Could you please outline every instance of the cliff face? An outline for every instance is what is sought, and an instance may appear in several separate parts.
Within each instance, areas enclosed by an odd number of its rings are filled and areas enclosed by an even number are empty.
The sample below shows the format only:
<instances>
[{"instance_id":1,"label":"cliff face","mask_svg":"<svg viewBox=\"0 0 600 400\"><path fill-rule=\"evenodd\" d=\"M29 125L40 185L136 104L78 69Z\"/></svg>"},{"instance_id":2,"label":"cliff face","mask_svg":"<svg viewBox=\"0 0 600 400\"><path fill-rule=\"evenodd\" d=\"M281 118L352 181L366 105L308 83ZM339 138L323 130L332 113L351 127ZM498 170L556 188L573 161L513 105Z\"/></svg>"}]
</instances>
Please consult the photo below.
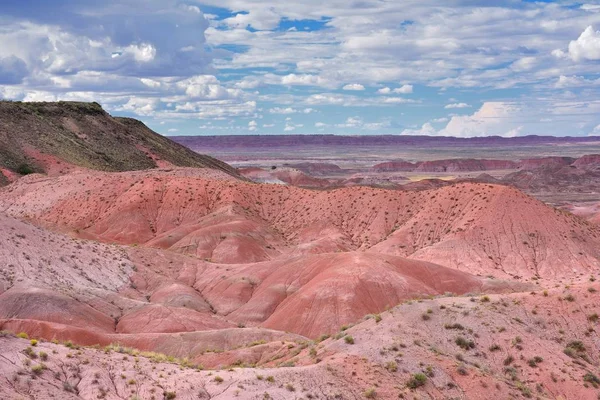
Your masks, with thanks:
<instances>
[{"instance_id":1,"label":"cliff face","mask_svg":"<svg viewBox=\"0 0 600 400\"><path fill-rule=\"evenodd\" d=\"M85 168L108 171L138 170L173 166L217 169L238 177L236 170L224 163L210 157L198 154L152 131L141 122L133 119L111 117L98 103L86 103L68 102L44 103L0 102L0 169L1 173L0 184L9 182L11 172L23 175L34 172L59 173L78 168Z\"/></svg>"}]
</instances>

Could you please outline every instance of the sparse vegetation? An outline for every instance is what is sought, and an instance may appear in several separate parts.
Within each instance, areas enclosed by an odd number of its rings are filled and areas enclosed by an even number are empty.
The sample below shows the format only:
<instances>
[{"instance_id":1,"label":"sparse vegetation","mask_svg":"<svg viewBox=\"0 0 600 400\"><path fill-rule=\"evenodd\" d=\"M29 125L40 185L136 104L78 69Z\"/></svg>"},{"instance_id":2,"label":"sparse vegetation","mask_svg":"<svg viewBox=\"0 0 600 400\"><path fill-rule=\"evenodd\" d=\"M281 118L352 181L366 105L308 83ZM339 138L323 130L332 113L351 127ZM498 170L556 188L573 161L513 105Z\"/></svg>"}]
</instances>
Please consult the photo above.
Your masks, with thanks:
<instances>
[{"instance_id":1,"label":"sparse vegetation","mask_svg":"<svg viewBox=\"0 0 600 400\"><path fill-rule=\"evenodd\" d=\"M385 367L388 371L393 372L397 372L398 368L398 366L396 362L394 361L390 361L386 363Z\"/></svg>"},{"instance_id":2,"label":"sparse vegetation","mask_svg":"<svg viewBox=\"0 0 600 400\"><path fill-rule=\"evenodd\" d=\"M600 378L599 378L595 375L589 372L585 374L583 378L584 382L590 383L594 388L598 388L600 385Z\"/></svg>"},{"instance_id":3,"label":"sparse vegetation","mask_svg":"<svg viewBox=\"0 0 600 400\"><path fill-rule=\"evenodd\" d=\"M370 399L374 399L378 396L377 395L375 388L368 388L364 393L364 397Z\"/></svg>"},{"instance_id":4,"label":"sparse vegetation","mask_svg":"<svg viewBox=\"0 0 600 400\"><path fill-rule=\"evenodd\" d=\"M469 350L475 348L475 342L472 340L465 339L464 337L460 336L455 339L455 343L460 347L465 350Z\"/></svg>"},{"instance_id":5,"label":"sparse vegetation","mask_svg":"<svg viewBox=\"0 0 600 400\"><path fill-rule=\"evenodd\" d=\"M412 376L407 383L407 387L414 389L425 385L427 381L427 377L425 374L421 373L417 373L413 375Z\"/></svg>"}]
</instances>

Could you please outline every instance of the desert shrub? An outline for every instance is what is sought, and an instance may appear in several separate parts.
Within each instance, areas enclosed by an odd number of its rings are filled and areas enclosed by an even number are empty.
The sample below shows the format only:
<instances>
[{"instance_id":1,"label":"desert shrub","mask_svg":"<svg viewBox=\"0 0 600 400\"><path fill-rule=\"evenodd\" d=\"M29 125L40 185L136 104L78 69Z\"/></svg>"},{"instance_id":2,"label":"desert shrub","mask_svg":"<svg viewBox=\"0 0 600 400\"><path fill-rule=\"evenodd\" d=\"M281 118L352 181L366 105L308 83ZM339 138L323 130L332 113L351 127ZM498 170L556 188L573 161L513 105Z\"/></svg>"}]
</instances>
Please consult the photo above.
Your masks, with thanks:
<instances>
[{"instance_id":1,"label":"desert shrub","mask_svg":"<svg viewBox=\"0 0 600 400\"><path fill-rule=\"evenodd\" d=\"M455 342L457 345L465 350L469 350L475 348L475 344L474 341L465 339L465 338L460 336L455 339Z\"/></svg>"},{"instance_id":2,"label":"desert shrub","mask_svg":"<svg viewBox=\"0 0 600 400\"><path fill-rule=\"evenodd\" d=\"M539 363L543 361L543 358L538 356L536 356L533 358L528 360L527 362L530 367L536 367Z\"/></svg>"},{"instance_id":3,"label":"desert shrub","mask_svg":"<svg viewBox=\"0 0 600 400\"><path fill-rule=\"evenodd\" d=\"M377 396L375 388L368 388L364 393L365 398L372 399L376 398Z\"/></svg>"},{"instance_id":4,"label":"desert shrub","mask_svg":"<svg viewBox=\"0 0 600 400\"><path fill-rule=\"evenodd\" d=\"M416 373L411 377L407 383L407 387L414 389L425 385L427 381L427 377L425 374L421 373Z\"/></svg>"},{"instance_id":5,"label":"desert shrub","mask_svg":"<svg viewBox=\"0 0 600 400\"><path fill-rule=\"evenodd\" d=\"M354 344L355 342L352 336L348 335L344 337L344 341L348 344Z\"/></svg>"},{"instance_id":6,"label":"desert shrub","mask_svg":"<svg viewBox=\"0 0 600 400\"><path fill-rule=\"evenodd\" d=\"M567 348L571 348L576 351L579 352L585 352L586 350L585 346L583 343L583 342L576 340L577 341L572 341L568 343Z\"/></svg>"},{"instance_id":7,"label":"desert shrub","mask_svg":"<svg viewBox=\"0 0 600 400\"><path fill-rule=\"evenodd\" d=\"M28 334L24 332L20 332L19 334L18 332L16 336L19 338L25 339L29 339L29 338Z\"/></svg>"},{"instance_id":8,"label":"desert shrub","mask_svg":"<svg viewBox=\"0 0 600 400\"><path fill-rule=\"evenodd\" d=\"M21 175L28 175L34 173L35 171L30 165L26 164L22 164L17 167L16 172L20 174Z\"/></svg>"},{"instance_id":9,"label":"desert shrub","mask_svg":"<svg viewBox=\"0 0 600 400\"><path fill-rule=\"evenodd\" d=\"M224 380L223 378L217 375L218 376L215 376L213 380L218 383L222 383Z\"/></svg>"},{"instance_id":10,"label":"desert shrub","mask_svg":"<svg viewBox=\"0 0 600 400\"><path fill-rule=\"evenodd\" d=\"M326 334L322 334L317 340L317 342L321 342L330 338L330 335Z\"/></svg>"},{"instance_id":11,"label":"desert shrub","mask_svg":"<svg viewBox=\"0 0 600 400\"><path fill-rule=\"evenodd\" d=\"M489 351L491 351L492 352L501 350L501 348L498 344L494 344L489 347Z\"/></svg>"},{"instance_id":12,"label":"desert shrub","mask_svg":"<svg viewBox=\"0 0 600 400\"><path fill-rule=\"evenodd\" d=\"M600 378L593 374L588 372L588 373L585 374L583 378L584 382L591 383L594 388L598 388L600 384Z\"/></svg>"},{"instance_id":13,"label":"desert shrub","mask_svg":"<svg viewBox=\"0 0 600 400\"><path fill-rule=\"evenodd\" d=\"M47 367L43 364L39 364L34 366L31 368L32 373L33 373L36 375L41 375L42 373L46 368Z\"/></svg>"},{"instance_id":14,"label":"desert shrub","mask_svg":"<svg viewBox=\"0 0 600 400\"><path fill-rule=\"evenodd\" d=\"M387 362L385 366L386 369L391 372L397 372L398 368L398 366L396 362L394 361L389 361L391 362Z\"/></svg>"},{"instance_id":15,"label":"desert shrub","mask_svg":"<svg viewBox=\"0 0 600 400\"><path fill-rule=\"evenodd\" d=\"M444 327L446 329L462 330L466 329L462 325L458 323L453 323L455 324L445 324Z\"/></svg>"},{"instance_id":16,"label":"desert shrub","mask_svg":"<svg viewBox=\"0 0 600 400\"><path fill-rule=\"evenodd\" d=\"M164 398L167 400L172 400L176 398L176 394L177 393L168 391L164 393Z\"/></svg>"}]
</instances>

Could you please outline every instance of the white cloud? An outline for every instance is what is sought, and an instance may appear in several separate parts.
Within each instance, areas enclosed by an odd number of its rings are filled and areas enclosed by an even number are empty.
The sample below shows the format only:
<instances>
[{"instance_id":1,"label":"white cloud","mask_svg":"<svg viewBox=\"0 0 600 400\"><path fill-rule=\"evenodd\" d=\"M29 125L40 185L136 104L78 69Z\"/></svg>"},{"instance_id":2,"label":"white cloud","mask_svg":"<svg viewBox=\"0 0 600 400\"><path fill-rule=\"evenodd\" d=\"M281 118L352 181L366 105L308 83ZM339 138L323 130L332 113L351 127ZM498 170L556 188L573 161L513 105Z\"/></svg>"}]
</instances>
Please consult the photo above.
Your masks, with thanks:
<instances>
[{"instance_id":1,"label":"white cloud","mask_svg":"<svg viewBox=\"0 0 600 400\"><path fill-rule=\"evenodd\" d=\"M569 55L572 60L578 62L584 60L600 60L600 31L595 31L592 26L588 26L580 36L578 39L569 43L568 52Z\"/></svg>"},{"instance_id":2,"label":"white cloud","mask_svg":"<svg viewBox=\"0 0 600 400\"><path fill-rule=\"evenodd\" d=\"M328 126L328 124L321 122L317 122L316 124L315 122L315 127L318 128L323 128Z\"/></svg>"},{"instance_id":3,"label":"white cloud","mask_svg":"<svg viewBox=\"0 0 600 400\"><path fill-rule=\"evenodd\" d=\"M561 75L555 85L556 88L582 87L589 87L597 85L600 85L600 78L593 80L585 78L581 76L567 76Z\"/></svg>"},{"instance_id":4,"label":"white cloud","mask_svg":"<svg viewBox=\"0 0 600 400\"><path fill-rule=\"evenodd\" d=\"M201 75L188 78L178 82L176 84L179 89L185 90L186 95L192 98L216 100L217 99L224 99L239 96L241 92L238 92L234 89L227 89L221 85L216 77L212 75Z\"/></svg>"},{"instance_id":5,"label":"white cloud","mask_svg":"<svg viewBox=\"0 0 600 400\"><path fill-rule=\"evenodd\" d=\"M383 103L392 104L400 104L415 103L416 101L411 99L407 99L399 97L387 97L383 99Z\"/></svg>"},{"instance_id":6,"label":"white cloud","mask_svg":"<svg viewBox=\"0 0 600 400\"><path fill-rule=\"evenodd\" d=\"M406 129L400 134L405 135L410 135L431 136L436 135L437 133L436 129L428 122L424 124L423 124L421 128L415 129Z\"/></svg>"},{"instance_id":7,"label":"white cloud","mask_svg":"<svg viewBox=\"0 0 600 400\"><path fill-rule=\"evenodd\" d=\"M502 135L502 136L510 138L519 136L523 130L524 127L522 126L518 126L518 127L511 129Z\"/></svg>"},{"instance_id":8,"label":"white cloud","mask_svg":"<svg viewBox=\"0 0 600 400\"><path fill-rule=\"evenodd\" d=\"M393 89L386 87L379 89L378 92L379 94L383 94L385 95L393 93L400 94L408 94L413 93L413 86L411 85L403 85L403 86Z\"/></svg>"},{"instance_id":9,"label":"white cloud","mask_svg":"<svg viewBox=\"0 0 600 400\"><path fill-rule=\"evenodd\" d=\"M239 13L232 17L223 20L222 23L232 28L244 28L251 27L258 30L268 30L276 28L279 24L281 16L274 12L272 8L254 8L248 13Z\"/></svg>"},{"instance_id":10,"label":"white cloud","mask_svg":"<svg viewBox=\"0 0 600 400\"><path fill-rule=\"evenodd\" d=\"M254 89L258 88L262 84L260 80L258 78L254 77L247 77L242 80L238 82L235 83L235 87L236 87L240 89Z\"/></svg>"},{"instance_id":11,"label":"white cloud","mask_svg":"<svg viewBox=\"0 0 600 400\"><path fill-rule=\"evenodd\" d=\"M132 54L135 60L142 63L147 63L155 59L156 53L156 48L152 44L148 43L143 43L139 45L131 45L123 49L123 52Z\"/></svg>"},{"instance_id":12,"label":"white cloud","mask_svg":"<svg viewBox=\"0 0 600 400\"><path fill-rule=\"evenodd\" d=\"M345 97L341 95L333 94L315 94L309 96L306 100L306 104L317 105L343 105L346 101Z\"/></svg>"},{"instance_id":13,"label":"white cloud","mask_svg":"<svg viewBox=\"0 0 600 400\"><path fill-rule=\"evenodd\" d=\"M413 93L413 86L411 85L404 85L399 88L394 89L393 92L399 94L408 94Z\"/></svg>"},{"instance_id":14,"label":"white cloud","mask_svg":"<svg viewBox=\"0 0 600 400\"><path fill-rule=\"evenodd\" d=\"M359 84L348 84L343 87L343 90L352 91L364 91L365 89L365 87L363 85Z\"/></svg>"},{"instance_id":15,"label":"white cloud","mask_svg":"<svg viewBox=\"0 0 600 400\"><path fill-rule=\"evenodd\" d=\"M280 107L276 107L269 109L269 113L274 114L294 114L298 113L309 114L315 112L316 112L316 110L312 108L296 109L297 108L287 107L284 108Z\"/></svg>"},{"instance_id":16,"label":"white cloud","mask_svg":"<svg viewBox=\"0 0 600 400\"><path fill-rule=\"evenodd\" d=\"M256 131L258 126L257 122L254 120L253 120L248 123L248 130L251 131Z\"/></svg>"},{"instance_id":17,"label":"white cloud","mask_svg":"<svg viewBox=\"0 0 600 400\"><path fill-rule=\"evenodd\" d=\"M292 114L297 113L297 110L296 109L291 107L284 108L278 107L274 107L276 108L272 108L268 111L272 114Z\"/></svg>"},{"instance_id":18,"label":"white cloud","mask_svg":"<svg viewBox=\"0 0 600 400\"><path fill-rule=\"evenodd\" d=\"M296 130L297 128L301 128L304 127L304 124L294 124L288 120L286 120L286 123L284 129L285 132L290 132Z\"/></svg>"},{"instance_id":19,"label":"white cloud","mask_svg":"<svg viewBox=\"0 0 600 400\"><path fill-rule=\"evenodd\" d=\"M539 60L535 57L527 56L529 57L524 57L517 60L511 64L510 68L515 71L520 72L529 71L535 68L538 64Z\"/></svg>"},{"instance_id":20,"label":"white cloud","mask_svg":"<svg viewBox=\"0 0 600 400\"><path fill-rule=\"evenodd\" d=\"M140 80L143 84L147 86L155 89L160 87L161 86L161 82L152 79L146 78L141 78Z\"/></svg>"},{"instance_id":21,"label":"white cloud","mask_svg":"<svg viewBox=\"0 0 600 400\"><path fill-rule=\"evenodd\" d=\"M480 109L472 115L462 116L453 116L445 128L438 133L444 136L471 137L477 136L496 135L503 136L512 135L519 132L523 129L518 119L522 117L522 109L513 103L499 102L485 102Z\"/></svg>"},{"instance_id":22,"label":"white cloud","mask_svg":"<svg viewBox=\"0 0 600 400\"><path fill-rule=\"evenodd\" d=\"M468 108L472 107L469 104L465 103L452 103L447 105L443 108L448 109L455 109Z\"/></svg>"},{"instance_id":23,"label":"white cloud","mask_svg":"<svg viewBox=\"0 0 600 400\"><path fill-rule=\"evenodd\" d=\"M307 74L290 74L288 75L282 76L280 82L284 85L294 85L317 86L327 86L332 83L328 80L320 76Z\"/></svg>"}]
</instances>

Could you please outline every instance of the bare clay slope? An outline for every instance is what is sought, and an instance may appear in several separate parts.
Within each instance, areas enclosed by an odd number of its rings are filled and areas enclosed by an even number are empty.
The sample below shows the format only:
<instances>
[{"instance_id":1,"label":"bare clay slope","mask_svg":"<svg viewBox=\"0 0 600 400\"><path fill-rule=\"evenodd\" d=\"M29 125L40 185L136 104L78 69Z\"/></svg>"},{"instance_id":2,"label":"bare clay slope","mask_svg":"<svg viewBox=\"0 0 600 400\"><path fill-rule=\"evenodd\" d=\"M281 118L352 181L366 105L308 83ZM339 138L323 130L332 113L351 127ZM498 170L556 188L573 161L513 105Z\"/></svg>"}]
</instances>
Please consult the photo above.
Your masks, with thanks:
<instances>
[{"instance_id":1,"label":"bare clay slope","mask_svg":"<svg viewBox=\"0 0 600 400\"><path fill-rule=\"evenodd\" d=\"M497 292L516 289L519 285L483 279L433 264L396 257L358 252L314 255L306 257L293 256L269 262L238 264L217 264L163 250L110 246L55 234L0 214L1 265L0 288L0 325L7 329L27 331L49 339L60 338L86 344L120 342L150 350L165 349L180 356L191 356L207 346L192 351L173 334L184 332L208 332L221 340L209 341L219 348L226 348L228 330L239 326L260 327L315 337L338 330L340 326L360 320L366 314L379 312L409 298L439 295L444 293ZM244 334L254 340L264 340L271 337L270 331L251 330ZM236 335L245 341L243 329Z\"/></svg>"},{"instance_id":2,"label":"bare clay slope","mask_svg":"<svg viewBox=\"0 0 600 400\"><path fill-rule=\"evenodd\" d=\"M190 361L170 362L160 355L111 346L104 349L82 348L42 342L32 346L28 340L0 334L0 377L0 398L77 399L175 398L180 399L291 399L295 398L344 399L376 398L381 399L414 398L425 399L470 399L477 400L519 398L581 400L597 399L600 382L598 375L600 357L597 344L598 285L591 284L544 292L471 298L442 298L402 304L376 317L372 317L324 341L287 340L276 351L256 357L267 345L259 345L217 353L206 353L195 361L213 365L218 370L198 371ZM251 359L253 366L244 363Z\"/></svg>"},{"instance_id":3,"label":"bare clay slope","mask_svg":"<svg viewBox=\"0 0 600 400\"><path fill-rule=\"evenodd\" d=\"M54 174L67 172L78 167L110 171L136 170L170 166L213 168L237 176L236 171L226 164L210 157L198 154L152 131L139 121L127 118L113 118L96 103L59 102L55 103L27 103L2 101L0 107L0 183L7 180L10 171L26 174L33 171Z\"/></svg>"},{"instance_id":4,"label":"bare clay slope","mask_svg":"<svg viewBox=\"0 0 600 400\"><path fill-rule=\"evenodd\" d=\"M0 205L12 215L23 216L66 230L77 230L81 236L128 244L140 244L173 250L222 263L242 263L273 260L292 255L353 251L390 254L433 262L474 274L504 278L539 278L555 280L583 278L600 268L600 231L598 227L568 213L554 209L512 188L496 185L465 183L419 192L400 192L361 187L324 191L314 191L291 187L251 184L188 170L138 172L125 174L85 173L50 179L32 178L20 181L0 193Z\"/></svg>"},{"instance_id":5,"label":"bare clay slope","mask_svg":"<svg viewBox=\"0 0 600 400\"><path fill-rule=\"evenodd\" d=\"M139 278L146 276L144 259L129 255L129 249L76 239L50 232L7 216L0 214L0 285L0 329L28 332L49 339L71 340L77 343L89 344L121 342L147 350L157 350L182 357L192 356L209 348L228 348L259 340L275 340L287 336L282 333L259 329L238 330L234 335L227 330L237 325L217 313L198 291L175 276L170 277L166 271L153 274L154 280ZM214 268L213 275L220 273L218 269L191 258L194 267L201 263L207 272ZM174 265L172 259L164 265ZM136 289L135 285L149 285ZM178 261L177 268L185 264ZM189 332L188 336L180 336L184 332Z\"/></svg>"}]
</instances>

